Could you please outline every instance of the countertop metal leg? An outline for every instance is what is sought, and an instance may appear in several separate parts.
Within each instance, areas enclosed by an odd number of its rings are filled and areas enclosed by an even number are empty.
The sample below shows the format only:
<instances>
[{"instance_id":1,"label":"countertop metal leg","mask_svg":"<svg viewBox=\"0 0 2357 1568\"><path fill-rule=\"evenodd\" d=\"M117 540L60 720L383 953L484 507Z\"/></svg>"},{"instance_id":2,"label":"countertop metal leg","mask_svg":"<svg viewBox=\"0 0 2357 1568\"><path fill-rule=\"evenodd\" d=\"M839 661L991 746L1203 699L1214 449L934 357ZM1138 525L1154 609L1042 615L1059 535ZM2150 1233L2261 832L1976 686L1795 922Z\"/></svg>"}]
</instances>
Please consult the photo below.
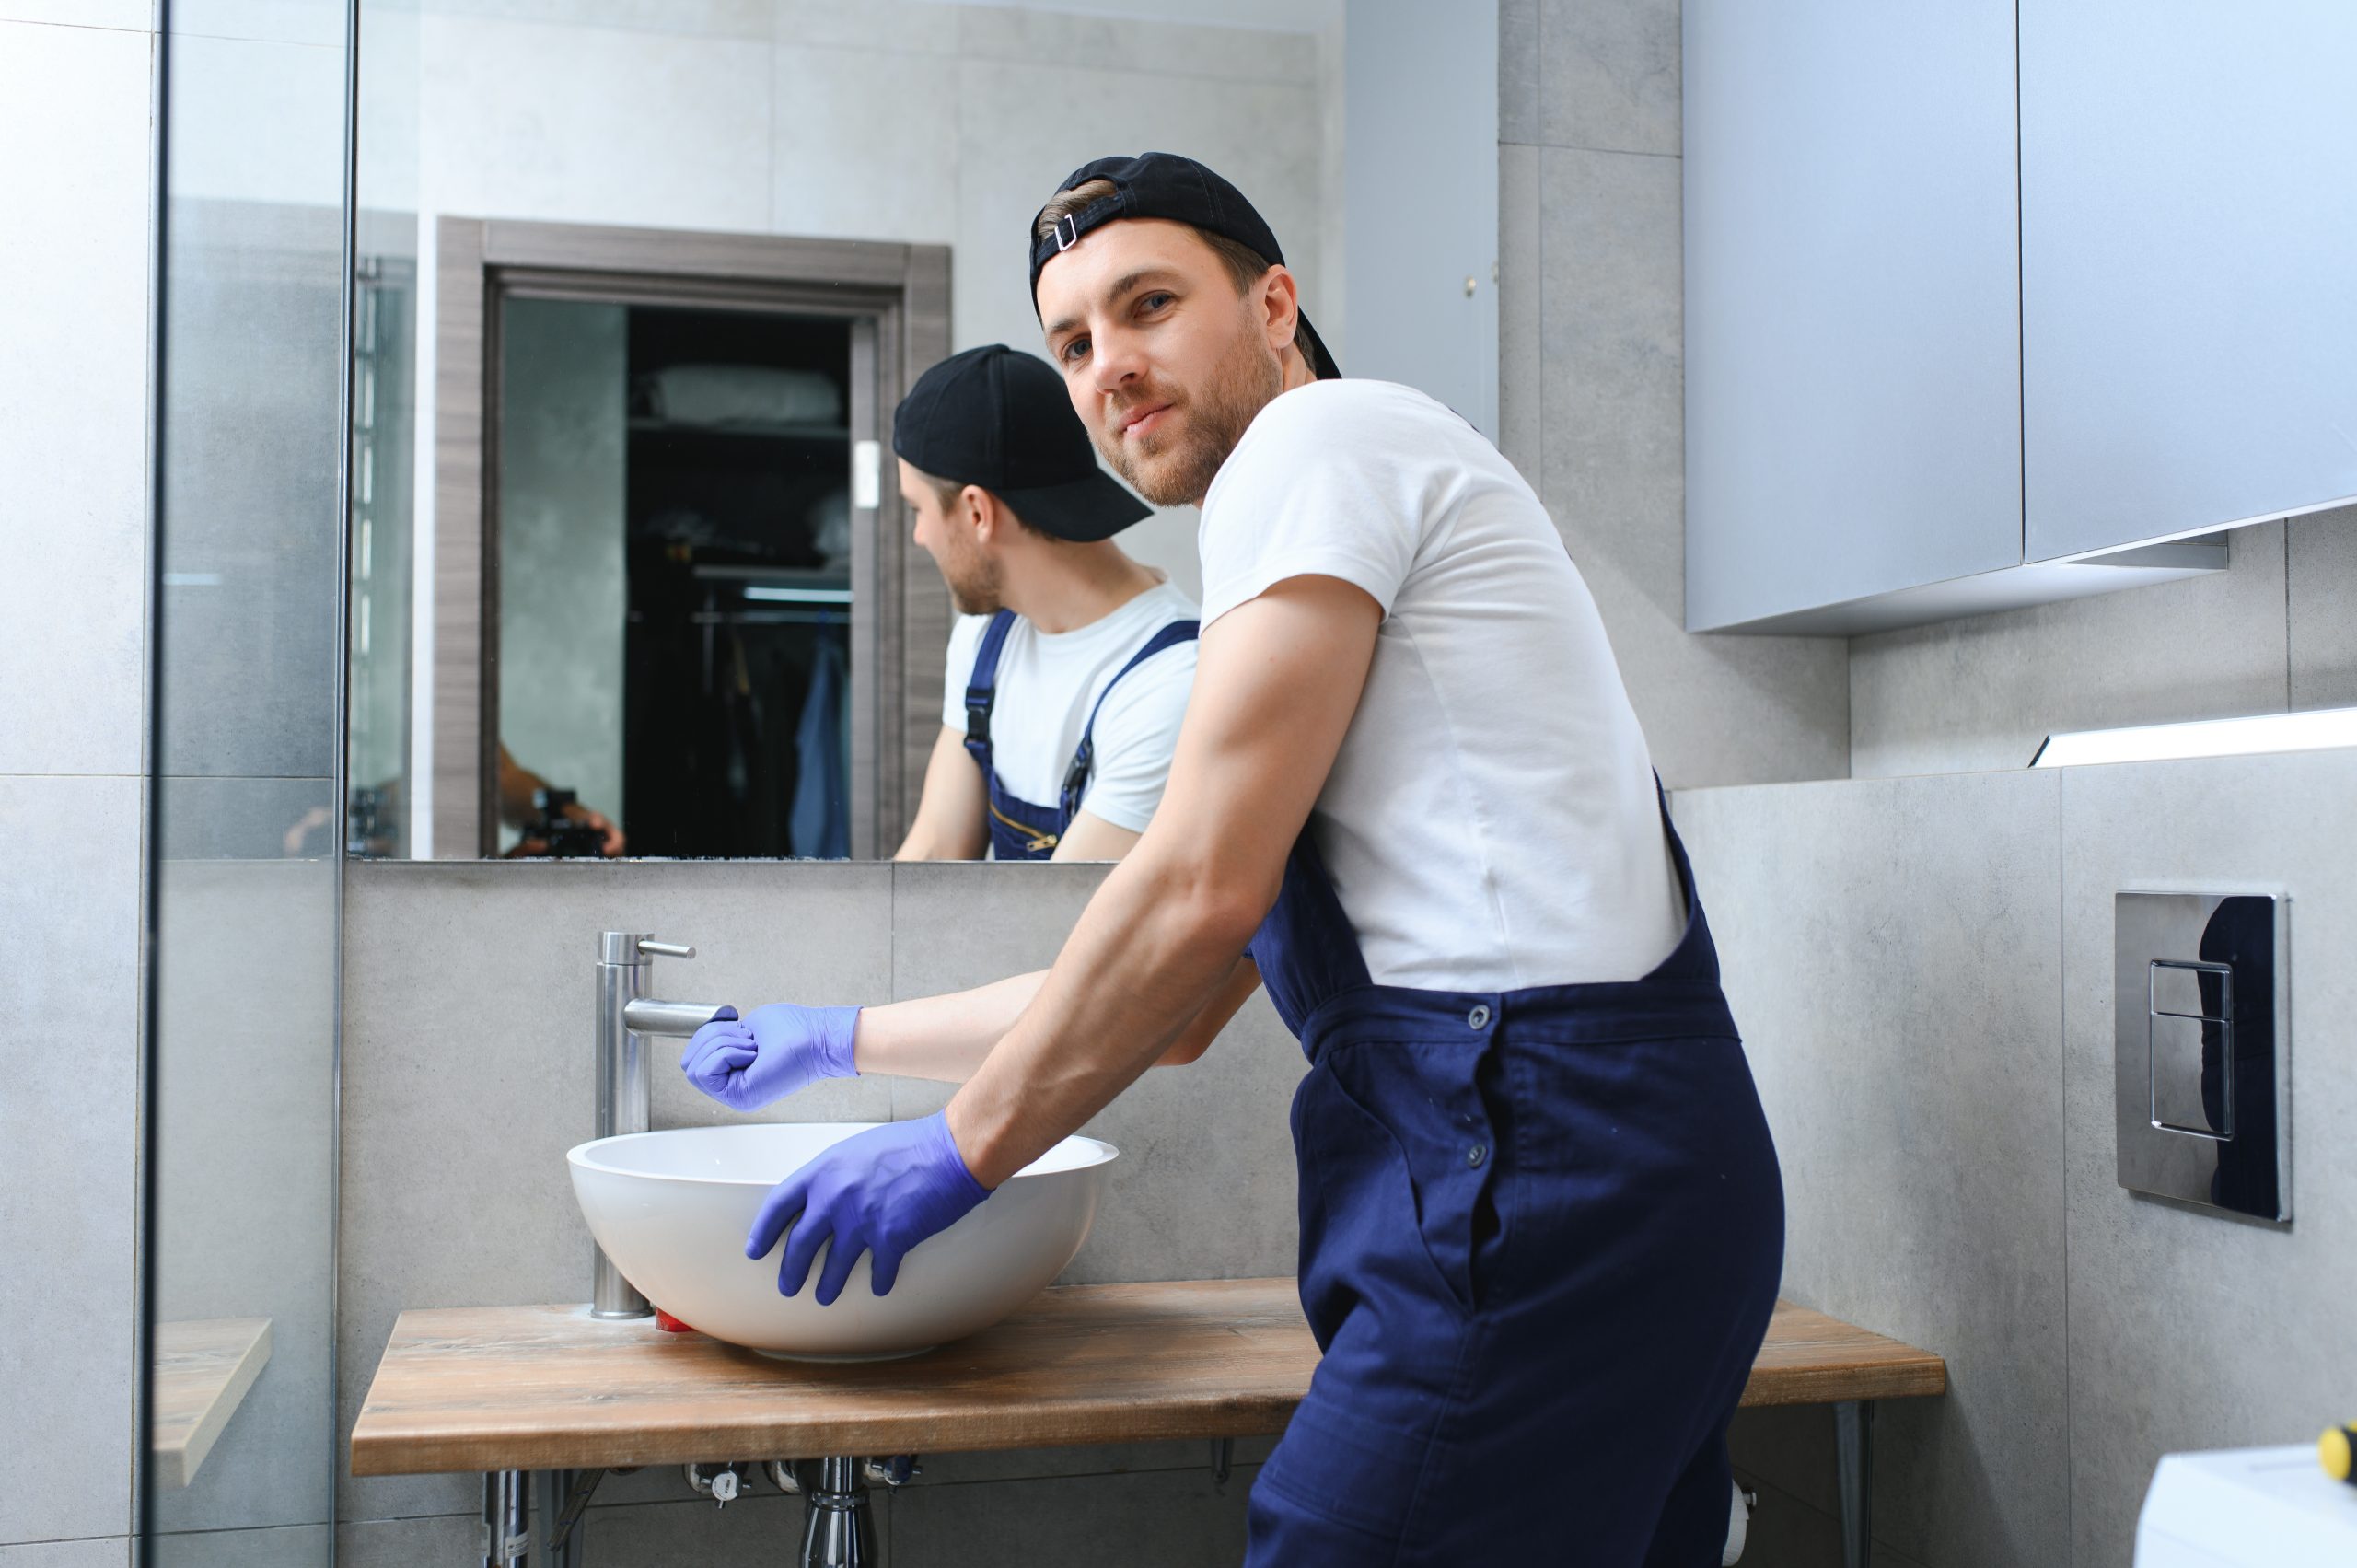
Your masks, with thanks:
<instances>
[{"instance_id":1,"label":"countertop metal leg","mask_svg":"<svg viewBox=\"0 0 2357 1568\"><path fill-rule=\"evenodd\" d=\"M877 1561L874 1527L867 1489L856 1459L848 1456L824 1458L817 1463L815 1483L804 1485L806 1515L801 1560L802 1568L868 1568Z\"/></svg>"},{"instance_id":2,"label":"countertop metal leg","mask_svg":"<svg viewBox=\"0 0 2357 1568\"><path fill-rule=\"evenodd\" d=\"M1872 1552L1871 1520L1872 1442L1874 1400L1837 1401L1835 1411L1841 1529L1844 1568L1869 1568Z\"/></svg>"},{"instance_id":3,"label":"countertop metal leg","mask_svg":"<svg viewBox=\"0 0 2357 1568\"><path fill-rule=\"evenodd\" d=\"M580 1487L585 1472L569 1469L537 1472L535 1479L543 1568L582 1568L586 1557L582 1542L586 1532L587 1492ZM588 1471L590 1491L603 1472Z\"/></svg>"},{"instance_id":4,"label":"countertop metal leg","mask_svg":"<svg viewBox=\"0 0 2357 1568\"><path fill-rule=\"evenodd\" d=\"M529 1500L526 1471L515 1470L485 1472L483 1501L483 1568L528 1568L530 1538Z\"/></svg>"}]
</instances>

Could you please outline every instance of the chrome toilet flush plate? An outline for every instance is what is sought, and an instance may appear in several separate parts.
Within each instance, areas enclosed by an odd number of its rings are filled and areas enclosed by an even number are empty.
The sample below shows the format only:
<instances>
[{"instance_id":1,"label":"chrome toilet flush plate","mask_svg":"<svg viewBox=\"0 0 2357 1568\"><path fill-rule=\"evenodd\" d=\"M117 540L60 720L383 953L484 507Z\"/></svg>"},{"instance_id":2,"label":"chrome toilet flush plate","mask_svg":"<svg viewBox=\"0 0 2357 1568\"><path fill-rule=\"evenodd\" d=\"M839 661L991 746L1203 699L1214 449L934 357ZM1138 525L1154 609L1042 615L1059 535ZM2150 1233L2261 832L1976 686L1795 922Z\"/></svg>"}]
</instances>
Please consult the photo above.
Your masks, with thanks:
<instances>
[{"instance_id":1,"label":"chrome toilet flush plate","mask_svg":"<svg viewBox=\"0 0 2357 1568\"><path fill-rule=\"evenodd\" d=\"M2115 1054L2118 1182L2124 1188L2280 1223L2291 1219L2288 900L2267 894L2198 894L2130 891L2115 898Z\"/></svg>"}]
</instances>

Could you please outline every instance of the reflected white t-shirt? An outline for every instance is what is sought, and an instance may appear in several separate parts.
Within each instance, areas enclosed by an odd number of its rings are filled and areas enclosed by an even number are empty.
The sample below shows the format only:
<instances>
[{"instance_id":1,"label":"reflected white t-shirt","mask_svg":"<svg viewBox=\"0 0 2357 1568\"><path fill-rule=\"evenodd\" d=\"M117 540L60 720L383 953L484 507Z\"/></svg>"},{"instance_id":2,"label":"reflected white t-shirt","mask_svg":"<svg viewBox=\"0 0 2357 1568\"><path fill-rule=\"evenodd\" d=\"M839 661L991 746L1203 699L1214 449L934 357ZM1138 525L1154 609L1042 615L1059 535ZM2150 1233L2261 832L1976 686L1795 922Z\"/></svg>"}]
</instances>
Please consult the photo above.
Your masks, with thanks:
<instances>
[{"instance_id":1,"label":"reflected white t-shirt","mask_svg":"<svg viewBox=\"0 0 2357 1568\"><path fill-rule=\"evenodd\" d=\"M1018 615L1009 631L999 663L990 726L996 771L1004 786L1028 803L1054 806L1097 698L1136 651L1166 623L1198 619L1197 606L1167 582L1140 594L1097 621L1068 632L1046 634ZM1096 722L1094 768L1081 802L1081 807L1115 827L1142 833L1162 796L1197 662L1192 640L1162 650L1114 685ZM966 726L965 695L988 616L960 617L952 627L946 662L943 723L963 734Z\"/></svg>"},{"instance_id":2,"label":"reflected white t-shirt","mask_svg":"<svg viewBox=\"0 0 2357 1568\"><path fill-rule=\"evenodd\" d=\"M1364 589L1385 610L1364 692L1311 817L1310 829L1376 983L1479 992L1642 978L1669 955L1686 919L1659 815L1648 751L1592 598L1547 513L1527 482L1484 437L1440 402L1402 385L1348 377L1283 392L1258 414L1208 490L1200 528L1205 626L1283 580L1309 574L1337 577Z\"/></svg>"}]
</instances>

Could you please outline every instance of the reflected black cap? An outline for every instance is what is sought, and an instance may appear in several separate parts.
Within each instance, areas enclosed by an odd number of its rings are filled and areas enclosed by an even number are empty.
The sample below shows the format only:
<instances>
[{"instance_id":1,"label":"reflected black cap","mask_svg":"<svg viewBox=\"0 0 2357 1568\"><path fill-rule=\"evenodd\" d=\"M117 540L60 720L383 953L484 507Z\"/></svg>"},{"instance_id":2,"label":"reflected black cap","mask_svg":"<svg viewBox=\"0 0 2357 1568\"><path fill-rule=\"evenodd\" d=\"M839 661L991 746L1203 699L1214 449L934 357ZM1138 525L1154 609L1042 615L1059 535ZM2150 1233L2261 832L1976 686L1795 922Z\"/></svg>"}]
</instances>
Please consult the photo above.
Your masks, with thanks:
<instances>
[{"instance_id":1,"label":"reflected black cap","mask_svg":"<svg viewBox=\"0 0 2357 1568\"><path fill-rule=\"evenodd\" d=\"M1027 524L1047 534L1080 543L1102 540L1150 515L1152 511L1098 467L1089 436L1073 409L1062 378L1042 360L998 343L958 353L923 372L895 412L892 449L915 468L935 478L980 487L997 495Z\"/></svg>"},{"instance_id":2,"label":"reflected black cap","mask_svg":"<svg viewBox=\"0 0 2357 1568\"><path fill-rule=\"evenodd\" d=\"M1183 222L1246 246L1273 266L1284 262L1273 231L1235 186L1196 160L1169 153L1147 152L1132 157L1109 157L1082 166L1059 184L1059 193L1099 179L1110 182L1113 192L1062 218L1048 235L1036 235L1041 207L1031 224L1030 282L1037 315L1037 285L1046 262L1104 224L1129 218L1159 218ZM1339 379L1341 374L1305 313L1300 316L1300 327L1309 344L1312 367L1320 379Z\"/></svg>"}]
</instances>

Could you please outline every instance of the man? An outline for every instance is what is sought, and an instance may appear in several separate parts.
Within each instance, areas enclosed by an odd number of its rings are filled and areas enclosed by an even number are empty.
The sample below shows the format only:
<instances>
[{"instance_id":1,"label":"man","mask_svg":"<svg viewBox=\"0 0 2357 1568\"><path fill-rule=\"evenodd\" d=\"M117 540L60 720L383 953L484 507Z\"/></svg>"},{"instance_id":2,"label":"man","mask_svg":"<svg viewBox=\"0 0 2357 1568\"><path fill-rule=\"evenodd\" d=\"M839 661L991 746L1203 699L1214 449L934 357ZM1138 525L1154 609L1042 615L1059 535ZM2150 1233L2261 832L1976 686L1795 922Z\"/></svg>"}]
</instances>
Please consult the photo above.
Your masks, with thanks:
<instances>
[{"instance_id":1,"label":"man","mask_svg":"<svg viewBox=\"0 0 2357 1568\"><path fill-rule=\"evenodd\" d=\"M1097 445L1150 500L1200 499L1206 604L1198 677L1163 805L1132 853L1106 878L1051 970L971 993L843 1014L833 1055L813 1045L770 1063L714 1025L691 1047L691 1072L789 1082L788 1063L964 1080L943 1113L857 1133L775 1187L747 1241L750 1257L783 1244L780 1288L796 1292L830 1240L817 1295L832 1300L865 1251L882 1292L910 1249L946 1226L1156 1063L1191 1060L1260 982L1312 1060L1294 1106L1301 1190L1302 1302L1325 1354L1310 1390L1251 1493L1249 1563L1567 1563L1694 1568L1719 1561L1731 1495L1724 1434L1766 1327L1781 1267L1782 1205L1774 1154L1720 984L1707 924L1591 599L1529 486L1460 419L1406 387L1338 380L1267 226L1233 187L1193 161L1151 153L1083 167L1039 215L1031 264L1049 354Z\"/></svg>"},{"instance_id":2,"label":"man","mask_svg":"<svg viewBox=\"0 0 2357 1568\"><path fill-rule=\"evenodd\" d=\"M921 376L894 415L900 491L914 517L913 540L935 558L961 617L948 644L943 719L915 819L896 859L997 859L1117 860L1138 840L1163 792L1194 670L1197 610L1184 595L1122 552L1111 537L1150 512L1100 470L1056 374L1037 358L996 343L954 355Z\"/></svg>"}]
</instances>

